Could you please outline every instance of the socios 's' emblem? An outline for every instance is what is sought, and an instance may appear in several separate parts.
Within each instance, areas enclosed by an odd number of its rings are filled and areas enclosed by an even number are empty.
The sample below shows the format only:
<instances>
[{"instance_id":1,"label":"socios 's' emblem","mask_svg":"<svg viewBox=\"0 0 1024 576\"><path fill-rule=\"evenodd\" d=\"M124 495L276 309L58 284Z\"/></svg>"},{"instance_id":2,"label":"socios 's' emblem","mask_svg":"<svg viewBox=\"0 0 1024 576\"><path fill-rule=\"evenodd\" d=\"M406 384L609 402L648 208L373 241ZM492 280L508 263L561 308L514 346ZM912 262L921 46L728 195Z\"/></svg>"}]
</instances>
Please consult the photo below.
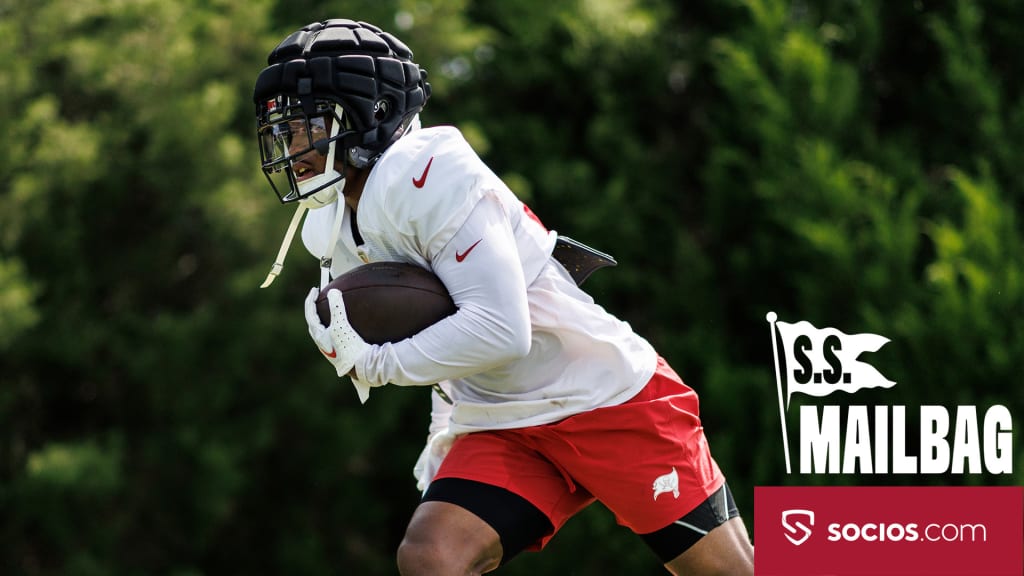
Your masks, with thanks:
<instances>
[{"instance_id":1,"label":"socios 's' emblem","mask_svg":"<svg viewBox=\"0 0 1024 576\"><path fill-rule=\"evenodd\" d=\"M804 543L811 535L815 516L813 511L800 509L783 510L781 519L782 525L785 531L784 535L793 545L798 546Z\"/></svg>"}]
</instances>

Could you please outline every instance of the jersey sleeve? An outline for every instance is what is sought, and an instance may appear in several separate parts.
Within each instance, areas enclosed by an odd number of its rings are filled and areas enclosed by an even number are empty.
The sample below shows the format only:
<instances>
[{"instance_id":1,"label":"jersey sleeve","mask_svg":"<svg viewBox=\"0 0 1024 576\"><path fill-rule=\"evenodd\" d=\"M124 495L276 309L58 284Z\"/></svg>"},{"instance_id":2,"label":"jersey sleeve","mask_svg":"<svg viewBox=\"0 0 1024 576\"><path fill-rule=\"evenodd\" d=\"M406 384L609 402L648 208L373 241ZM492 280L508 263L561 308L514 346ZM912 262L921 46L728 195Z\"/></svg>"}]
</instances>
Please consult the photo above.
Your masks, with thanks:
<instances>
[{"instance_id":1,"label":"jersey sleeve","mask_svg":"<svg viewBox=\"0 0 1024 576\"><path fill-rule=\"evenodd\" d=\"M400 342L374 346L357 361L356 370L361 380L375 386L391 383L401 385L421 385L468 376L489 370L525 356L530 349L531 331L525 281L510 220L497 194L487 193L474 206L463 224L444 245L438 247L430 262L431 267L448 289L458 309L455 314Z\"/></svg>"}]
</instances>

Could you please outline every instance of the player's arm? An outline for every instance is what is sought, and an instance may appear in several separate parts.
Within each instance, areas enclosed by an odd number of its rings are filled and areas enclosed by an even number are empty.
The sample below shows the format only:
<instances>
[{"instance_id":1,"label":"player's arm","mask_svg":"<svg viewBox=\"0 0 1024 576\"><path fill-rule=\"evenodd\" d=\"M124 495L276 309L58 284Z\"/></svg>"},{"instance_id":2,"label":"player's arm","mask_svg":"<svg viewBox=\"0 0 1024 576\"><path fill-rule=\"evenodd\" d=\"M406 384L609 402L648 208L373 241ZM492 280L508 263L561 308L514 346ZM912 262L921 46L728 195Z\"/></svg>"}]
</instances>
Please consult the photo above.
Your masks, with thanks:
<instances>
[{"instance_id":1,"label":"player's arm","mask_svg":"<svg viewBox=\"0 0 1024 576\"><path fill-rule=\"evenodd\" d=\"M374 346L356 362L356 371L360 379L374 386L392 383L403 385L422 385L476 374L521 358L529 352L531 341L531 327L524 278L511 225L502 205L495 195L485 194L453 237L430 259L434 271L445 284L458 308L458 312L402 342Z\"/></svg>"}]
</instances>

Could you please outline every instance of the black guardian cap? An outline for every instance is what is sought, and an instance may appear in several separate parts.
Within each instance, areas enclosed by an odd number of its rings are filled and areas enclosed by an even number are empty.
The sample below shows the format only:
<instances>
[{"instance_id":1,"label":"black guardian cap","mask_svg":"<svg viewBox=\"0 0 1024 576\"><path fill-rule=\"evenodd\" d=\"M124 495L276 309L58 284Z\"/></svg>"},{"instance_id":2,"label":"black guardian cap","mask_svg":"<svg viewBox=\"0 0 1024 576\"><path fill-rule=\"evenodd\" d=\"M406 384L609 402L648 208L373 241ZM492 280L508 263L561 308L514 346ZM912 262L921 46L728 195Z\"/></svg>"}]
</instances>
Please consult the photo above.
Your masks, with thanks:
<instances>
[{"instance_id":1,"label":"black guardian cap","mask_svg":"<svg viewBox=\"0 0 1024 576\"><path fill-rule=\"evenodd\" d=\"M301 200L324 189L330 183L318 182L316 189L299 185L290 169L294 159L315 150L326 155L335 145L340 148L339 158L358 168L370 167L391 144L405 133L430 96L430 85L426 81L426 71L412 61L413 52L396 37L371 24L344 19L335 19L310 24L290 34L268 55L268 66L258 76L254 91L263 169L283 202ZM304 139L296 144L295 135Z\"/></svg>"}]
</instances>

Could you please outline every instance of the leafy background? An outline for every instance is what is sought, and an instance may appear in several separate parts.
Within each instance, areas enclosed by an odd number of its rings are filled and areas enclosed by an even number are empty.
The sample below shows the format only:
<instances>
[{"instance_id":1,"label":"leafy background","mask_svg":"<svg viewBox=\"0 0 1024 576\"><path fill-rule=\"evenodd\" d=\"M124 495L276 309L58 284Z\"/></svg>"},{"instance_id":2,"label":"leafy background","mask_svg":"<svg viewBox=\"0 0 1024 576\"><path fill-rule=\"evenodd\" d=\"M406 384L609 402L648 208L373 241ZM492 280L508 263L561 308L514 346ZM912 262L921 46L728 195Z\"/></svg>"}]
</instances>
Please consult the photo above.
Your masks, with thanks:
<instances>
[{"instance_id":1,"label":"leafy background","mask_svg":"<svg viewBox=\"0 0 1024 576\"><path fill-rule=\"evenodd\" d=\"M784 474L767 314L892 338L872 363L897 384L878 403L1006 405L1024 426L1024 182L1018 173L1024 147L1023 4L1011 0L890 2L863 0L677 2L669 0L348 0L0 0L0 131L8 145L0 158L0 573L34 575L392 574L397 543L418 497L410 472L426 429L428 390L385 389L364 407L309 344L300 308L316 267L298 248L271 290L258 290L292 211L279 206L259 173L250 90L266 54L284 35L313 20L345 16L373 22L403 37L429 72L436 92L423 115L426 124L454 124L549 226L615 255L621 264L588 280L588 291L650 339L700 394L708 436L751 527L754 485L821 483L1023 484L1020 432L1014 430L1014 475L936 477L807 477ZM544 554L523 555L500 574L655 574L661 569L639 541L596 505L569 523Z\"/></svg>"}]
</instances>

